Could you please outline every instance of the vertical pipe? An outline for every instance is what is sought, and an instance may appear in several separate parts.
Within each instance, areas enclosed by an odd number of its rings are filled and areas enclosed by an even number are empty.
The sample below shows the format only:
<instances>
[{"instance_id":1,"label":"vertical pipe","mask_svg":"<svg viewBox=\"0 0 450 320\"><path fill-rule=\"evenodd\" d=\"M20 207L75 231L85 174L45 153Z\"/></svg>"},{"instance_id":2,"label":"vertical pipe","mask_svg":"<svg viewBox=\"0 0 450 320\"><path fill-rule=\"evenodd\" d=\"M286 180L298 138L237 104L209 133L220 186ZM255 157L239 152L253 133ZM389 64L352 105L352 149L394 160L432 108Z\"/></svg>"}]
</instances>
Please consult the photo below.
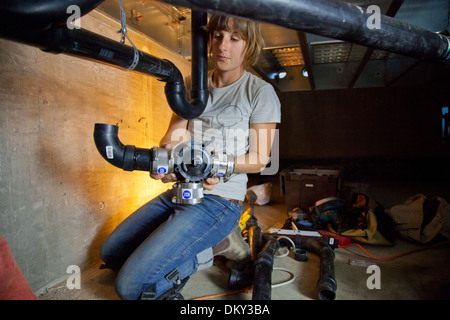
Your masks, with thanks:
<instances>
[{"instance_id":1,"label":"vertical pipe","mask_svg":"<svg viewBox=\"0 0 450 320\"><path fill-rule=\"evenodd\" d=\"M192 78L192 90L193 94L192 99L198 99L206 105L208 97L207 78L207 33L203 28L207 23L207 13L205 12L193 10L191 15L192 23L191 27L192 39L192 70L191 74Z\"/></svg>"},{"instance_id":2,"label":"vertical pipe","mask_svg":"<svg viewBox=\"0 0 450 320\"><path fill-rule=\"evenodd\" d=\"M192 85L190 101L187 99L186 92L182 76L179 71L175 72L173 79L168 80L165 87L165 92L167 100L173 111L182 118L189 120L193 119L201 115L206 107L207 100L209 94L207 88L207 36L206 31L202 28L207 22L207 12L193 10L191 17L191 30L192 34L191 38L192 44L192 64L191 69Z\"/></svg>"},{"instance_id":3,"label":"vertical pipe","mask_svg":"<svg viewBox=\"0 0 450 320\"><path fill-rule=\"evenodd\" d=\"M264 237L265 243L261 251L256 259L254 263L254 272L253 289L252 300L271 300L272 275L274 259L274 256L277 249L278 243L276 239L272 237Z\"/></svg>"}]
</instances>

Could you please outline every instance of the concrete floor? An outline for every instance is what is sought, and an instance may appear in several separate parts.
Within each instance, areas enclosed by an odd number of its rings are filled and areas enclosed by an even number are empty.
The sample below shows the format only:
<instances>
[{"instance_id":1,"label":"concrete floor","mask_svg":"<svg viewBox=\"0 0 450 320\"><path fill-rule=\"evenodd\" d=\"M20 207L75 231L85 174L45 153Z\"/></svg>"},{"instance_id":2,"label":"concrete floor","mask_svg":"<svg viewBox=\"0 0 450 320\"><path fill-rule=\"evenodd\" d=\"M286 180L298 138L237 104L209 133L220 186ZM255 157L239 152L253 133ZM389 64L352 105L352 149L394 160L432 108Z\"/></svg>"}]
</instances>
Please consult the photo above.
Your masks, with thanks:
<instances>
[{"instance_id":1,"label":"concrete floor","mask_svg":"<svg viewBox=\"0 0 450 320\"><path fill-rule=\"evenodd\" d=\"M335 270L337 285L336 300L450 300L450 245L446 244L388 261L373 260L357 247L335 249ZM41 300L115 300L119 299L114 290L114 272L106 269L99 269L100 261L91 267L81 272L81 289L67 289L65 280L37 296ZM313 253L309 253L307 262L297 262L291 253L288 257L275 258L274 267L286 268L296 275L295 281L284 286L273 288L271 294L271 300L317 300L316 284L319 271L319 258ZM404 202L408 197L418 193L431 194L450 199L448 191L433 183L427 186L408 183L403 185L388 183L373 183L364 186L365 190L373 194L378 194L375 198L387 208ZM209 269L201 271L191 277L182 292L185 299L190 300L212 295L230 293L228 287L228 273L216 265ZM255 206L255 214L262 230L284 222L287 217L284 201L275 188L275 193L270 204L262 206ZM376 257L389 257L425 247L397 237L395 246L391 247L363 246ZM368 264L379 266L381 287L372 289L367 288L367 281L373 272L368 273ZM252 294L243 292L210 298L207 300L252 300ZM289 274L274 269L272 276L272 283L277 283L289 279ZM446 216L446 222L440 234L450 239L450 217Z\"/></svg>"}]
</instances>

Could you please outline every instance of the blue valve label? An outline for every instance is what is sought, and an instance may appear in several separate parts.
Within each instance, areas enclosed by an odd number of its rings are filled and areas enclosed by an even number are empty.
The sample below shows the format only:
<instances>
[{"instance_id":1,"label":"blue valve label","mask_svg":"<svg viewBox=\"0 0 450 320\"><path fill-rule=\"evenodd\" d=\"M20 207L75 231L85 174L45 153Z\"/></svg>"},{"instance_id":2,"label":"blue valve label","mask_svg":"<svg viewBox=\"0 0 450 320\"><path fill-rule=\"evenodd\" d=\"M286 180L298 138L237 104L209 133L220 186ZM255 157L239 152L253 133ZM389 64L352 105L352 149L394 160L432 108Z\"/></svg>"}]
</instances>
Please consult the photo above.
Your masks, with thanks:
<instances>
[{"instance_id":1,"label":"blue valve label","mask_svg":"<svg viewBox=\"0 0 450 320\"><path fill-rule=\"evenodd\" d=\"M158 167L157 172L159 173L163 173L163 174L167 173L167 168L165 167Z\"/></svg>"},{"instance_id":2,"label":"blue valve label","mask_svg":"<svg viewBox=\"0 0 450 320\"><path fill-rule=\"evenodd\" d=\"M184 189L182 192L182 195L183 199L191 199L192 197L192 192L193 191L189 190Z\"/></svg>"}]
</instances>

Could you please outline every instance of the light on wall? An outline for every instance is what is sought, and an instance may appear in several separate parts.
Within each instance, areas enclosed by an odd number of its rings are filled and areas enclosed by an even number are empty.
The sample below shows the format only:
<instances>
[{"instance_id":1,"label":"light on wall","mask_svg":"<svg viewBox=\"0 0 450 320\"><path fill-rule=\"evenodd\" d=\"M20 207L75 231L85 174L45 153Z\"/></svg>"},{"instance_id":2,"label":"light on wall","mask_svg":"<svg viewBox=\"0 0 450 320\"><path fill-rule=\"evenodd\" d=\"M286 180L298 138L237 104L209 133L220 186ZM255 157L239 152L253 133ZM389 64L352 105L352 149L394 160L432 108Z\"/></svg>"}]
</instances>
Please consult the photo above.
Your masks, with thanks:
<instances>
[{"instance_id":1,"label":"light on wall","mask_svg":"<svg viewBox=\"0 0 450 320\"><path fill-rule=\"evenodd\" d=\"M307 70L306 67L303 67L301 71L301 72L304 77L308 77L309 75Z\"/></svg>"},{"instance_id":2,"label":"light on wall","mask_svg":"<svg viewBox=\"0 0 450 320\"><path fill-rule=\"evenodd\" d=\"M269 74L269 78L272 79L282 79L287 76L287 71L283 68L281 68L276 71Z\"/></svg>"},{"instance_id":3,"label":"light on wall","mask_svg":"<svg viewBox=\"0 0 450 320\"><path fill-rule=\"evenodd\" d=\"M286 70L284 69L280 69L278 72L278 77L279 79L283 79L287 74Z\"/></svg>"}]
</instances>

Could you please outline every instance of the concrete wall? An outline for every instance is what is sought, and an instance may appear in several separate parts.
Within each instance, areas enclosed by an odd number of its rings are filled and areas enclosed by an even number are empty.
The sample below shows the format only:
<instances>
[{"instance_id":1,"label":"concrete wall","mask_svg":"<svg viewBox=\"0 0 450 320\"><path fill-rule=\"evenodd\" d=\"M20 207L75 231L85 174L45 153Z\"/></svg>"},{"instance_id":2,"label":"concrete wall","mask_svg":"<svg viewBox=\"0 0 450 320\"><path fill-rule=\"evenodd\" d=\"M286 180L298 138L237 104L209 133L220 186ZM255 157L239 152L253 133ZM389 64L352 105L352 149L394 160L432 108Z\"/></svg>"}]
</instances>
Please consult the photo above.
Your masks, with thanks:
<instances>
[{"instance_id":1,"label":"concrete wall","mask_svg":"<svg viewBox=\"0 0 450 320\"><path fill-rule=\"evenodd\" d=\"M119 125L119 137L123 143L149 148L156 145L166 129L171 113L164 95L164 83L150 77L70 56L45 53L38 49L0 39L0 160L0 233L8 242L15 258L33 290L37 291L67 276L67 266L77 265L82 269L92 264L99 263L99 249L102 242L121 220L154 196L167 188L164 184L151 180L146 172L125 172L109 164L99 155L92 138L94 123L101 122ZM138 48L155 56L173 61L184 75L190 74L190 64L181 57L140 34L129 29L129 35ZM120 41L119 23L95 11L81 19L81 27Z\"/></svg>"}]
</instances>

